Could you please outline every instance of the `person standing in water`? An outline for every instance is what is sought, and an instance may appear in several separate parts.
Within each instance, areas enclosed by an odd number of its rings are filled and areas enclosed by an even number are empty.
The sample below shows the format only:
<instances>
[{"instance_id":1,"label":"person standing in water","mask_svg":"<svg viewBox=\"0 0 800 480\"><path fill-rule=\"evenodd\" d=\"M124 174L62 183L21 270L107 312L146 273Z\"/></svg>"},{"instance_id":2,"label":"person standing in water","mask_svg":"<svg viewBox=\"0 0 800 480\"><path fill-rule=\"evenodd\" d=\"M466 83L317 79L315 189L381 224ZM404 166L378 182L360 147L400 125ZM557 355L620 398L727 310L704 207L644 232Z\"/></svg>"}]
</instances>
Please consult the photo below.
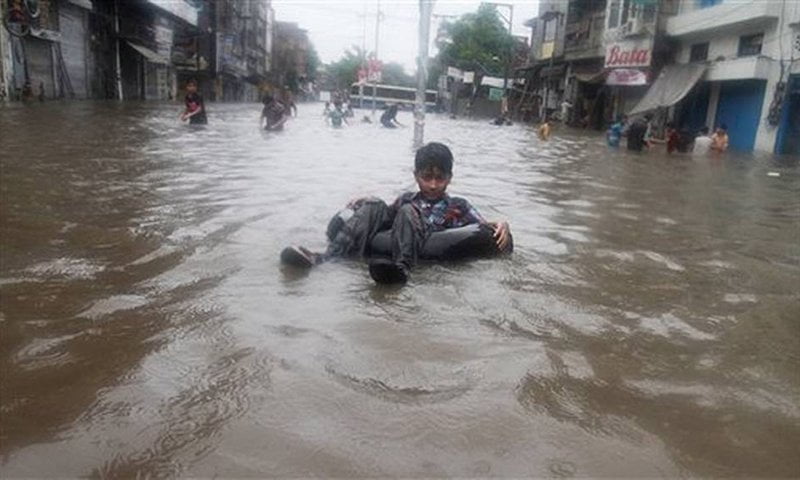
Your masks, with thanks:
<instances>
[{"instance_id":1,"label":"person standing in water","mask_svg":"<svg viewBox=\"0 0 800 480\"><path fill-rule=\"evenodd\" d=\"M712 139L709 135L709 127L703 126L700 130L698 136L694 140L694 144L692 152L695 155L707 155L711 149Z\"/></svg>"},{"instance_id":2,"label":"person standing in water","mask_svg":"<svg viewBox=\"0 0 800 480\"><path fill-rule=\"evenodd\" d=\"M281 130L288 117L286 109L282 103L278 101L271 95L268 93L264 95L263 100L264 107L260 119L260 125L262 125L265 130L272 131Z\"/></svg>"},{"instance_id":3,"label":"person standing in water","mask_svg":"<svg viewBox=\"0 0 800 480\"><path fill-rule=\"evenodd\" d=\"M343 123L349 125L346 119L346 115L342 108L342 104L339 102L335 102L334 108L328 115L328 119L331 125L335 128L341 128Z\"/></svg>"},{"instance_id":4,"label":"person standing in water","mask_svg":"<svg viewBox=\"0 0 800 480\"><path fill-rule=\"evenodd\" d=\"M728 148L729 144L729 138L727 132L727 128L726 124L721 124L716 130L714 134L711 137L712 143L710 148L713 151L720 154L726 152Z\"/></svg>"},{"instance_id":5,"label":"person standing in water","mask_svg":"<svg viewBox=\"0 0 800 480\"><path fill-rule=\"evenodd\" d=\"M187 93L185 97L185 108L180 117L181 121L186 121L188 119L190 124L207 124L207 118L203 98L197 91L197 82L193 79L191 79L187 82L186 87Z\"/></svg>"},{"instance_id":6,"label":"person standing in water","mask_svg":"<svg viewBox=\"0 0 800 480\"><path fill-rule=\"evenodd\" d=\"M398 126L403 126L397 121L396 117L398 112L398 107L396 103L387 108L381 116L380 120L382 125L387 128L395 128Z\"/></svg>"},{"instance_id":7,"label":"person standing in water","mask_svg":"<svg viewBox=\"0 0 800 480\"><path fill-rule=\"evenodd\" d=\"M607 142L609 146L614 147L619 147L621 139L627 123L627 116L623 115L617 117L617 121L611 126L607 132Z\"/></svg>"}]
</instances>

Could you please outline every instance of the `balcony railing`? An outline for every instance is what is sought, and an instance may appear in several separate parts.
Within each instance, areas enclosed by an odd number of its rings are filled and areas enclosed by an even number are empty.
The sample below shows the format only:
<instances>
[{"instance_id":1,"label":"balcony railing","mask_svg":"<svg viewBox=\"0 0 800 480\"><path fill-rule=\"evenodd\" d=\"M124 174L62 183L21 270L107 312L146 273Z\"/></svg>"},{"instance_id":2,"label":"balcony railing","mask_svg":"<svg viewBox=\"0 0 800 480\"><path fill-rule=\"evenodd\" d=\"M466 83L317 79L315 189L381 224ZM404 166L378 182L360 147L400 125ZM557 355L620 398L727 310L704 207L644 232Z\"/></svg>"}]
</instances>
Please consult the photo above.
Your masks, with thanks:
<instances>
[{"instance_id":1,"label":"balcony railing","mask_svg":"<svg viewBox=\"0 0 800 480\"><path fill-rule=\"evenodd\" d=\"M597 12L574 22L567 23L565 33L565 54L573 54L585 51L592 51L599 48L603 45L603 36L605 21L605 12Z\"/></svg>"}]
</instances>

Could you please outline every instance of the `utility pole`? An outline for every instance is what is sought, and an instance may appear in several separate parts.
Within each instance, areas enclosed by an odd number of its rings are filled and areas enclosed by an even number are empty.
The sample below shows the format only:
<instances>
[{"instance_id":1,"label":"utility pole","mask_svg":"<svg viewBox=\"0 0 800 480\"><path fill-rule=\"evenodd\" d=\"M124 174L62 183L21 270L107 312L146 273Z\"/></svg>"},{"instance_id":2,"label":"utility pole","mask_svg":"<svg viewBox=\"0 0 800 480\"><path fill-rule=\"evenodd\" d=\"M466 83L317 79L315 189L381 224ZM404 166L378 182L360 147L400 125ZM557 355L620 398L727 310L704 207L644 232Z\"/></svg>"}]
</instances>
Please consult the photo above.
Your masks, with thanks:
<instances>
[{"instance_id":1,"label":"utility pole","mask_svg":"<svg viewBox=\"0 0 800 480\"><path fill-rule=\"evenodd\" d=\"M118 100L123 100L122 78L120 52L121 46L119 22L119 0L114 0L114 32L116 37L115 66L115 70L117 93Z\"/></svg>"},{"instance_id":2,"label":"utility pole","mask_svg":"<svg viewBox=\"0 0 800 480\"><path fill-rule=\"evenodd\" d=\"M505 63L504 76L503 89L504 95L507 90L510 66L512 60L514 47L513 32L513 4L508 3L486 2L481 2L497 6L509 8L509 18L507 18L498 12L502 19L508 22L508 29L511 40L507 59Z\"/></svg>"},{"instance_id":3,"label":"utility pole","mask_svg":"<svg viewBox=\"0 0 800 480\"><path fill-rule=\"evenodd\" d=\"M380 0L377 0L377 7L375 29L375 45L374 56L376 64L378 60L379 36L379 28L381 19ZM373 97L372 102L372 116L375 117L376 107L377 77L373 77L372 88Z\"/></svg>"},{"instance_id":4,"label":"utility pole","mask_svg":"<svg viewBox=\"0 0 800 480\"><path fill-rule=\"evenodd\" d=\"M366 38L367 26L367 4L363 3L362 26L362 43L361 58L362 56L361 69L364 71L368 71L367 66ZM364 87L365 79L358 78L359 84L359 108L364 109Z\"/></svg>"},{"instance_id":5,"label":"utility pole","mask_svg":"<svg viewBox=\"0 0 800 480\"><path fill-rule=\"evenodd\" d=\"M545 92L543 104L543 110L540 116L543 121L547 119L547 111L550 88L550 81L549 76L552 76L554 59L558 44L558 26L562 12L553 10L545 13L542 17L545 20L544 31L545 36L547 29L547 24L551 20L555 20L553 44L553 48L549 58L548 77L545 81Z\"/></svg>"},{"instance_id":6,"label":"utility pole","mask_svg":"<svg viewBox=\"0 0 800 480\"><path fill-rule=\"evenodd\" d=\"M419 0L419 40L417 63L417 79L416 102L414 116L414 147L417 148L421 146L424 140L425 110L425 104L427 77L427 66L429 46L430 21L434 0Z\"/></svg>"}]
</instances>

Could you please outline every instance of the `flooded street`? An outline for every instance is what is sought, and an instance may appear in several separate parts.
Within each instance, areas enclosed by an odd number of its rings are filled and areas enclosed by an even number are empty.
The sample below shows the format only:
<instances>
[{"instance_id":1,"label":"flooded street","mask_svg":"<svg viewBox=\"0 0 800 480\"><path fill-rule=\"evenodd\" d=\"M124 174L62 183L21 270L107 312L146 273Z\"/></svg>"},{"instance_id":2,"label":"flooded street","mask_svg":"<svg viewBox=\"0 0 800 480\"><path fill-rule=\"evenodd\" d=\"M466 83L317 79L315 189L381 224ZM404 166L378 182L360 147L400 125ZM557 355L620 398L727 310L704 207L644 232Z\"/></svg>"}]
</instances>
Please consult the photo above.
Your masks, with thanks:
<instances>
[{"instance_id":1,"label":"flooded street","mask_svg":"<svg viewBox=\"0 0 800 480\"><path fill-rule=\"evenodd\" d=\"M209 104L209 127L197 131L177 122L180 105L85 103L14 106L0 110L0 242L1 471L4 477L143 476L302 477L425 476L596 476L797 476L800 469L800 170L795 162L766 155L729 155L722 159L633 155L609 150L601 134L557 130L550 142L539 142L530 126L495 127L483 122L429 115L425 138L450 144L456 159L450 193L468 198L487 219L508 219L515 237L515 254L504 259L420 266L405 289L376 287L360 262L327 263L306 275L281 270L277 254L289 243L323 249L328 218L351 198L370 193L389 200L413 185L412 127L394 131L356 122L349 128L332 131L323 121L321 104L304 104L283 133L265 133L258 129L259 104ZM410 112L398 119L412 126Z\"/></svg>"}]
</instances>

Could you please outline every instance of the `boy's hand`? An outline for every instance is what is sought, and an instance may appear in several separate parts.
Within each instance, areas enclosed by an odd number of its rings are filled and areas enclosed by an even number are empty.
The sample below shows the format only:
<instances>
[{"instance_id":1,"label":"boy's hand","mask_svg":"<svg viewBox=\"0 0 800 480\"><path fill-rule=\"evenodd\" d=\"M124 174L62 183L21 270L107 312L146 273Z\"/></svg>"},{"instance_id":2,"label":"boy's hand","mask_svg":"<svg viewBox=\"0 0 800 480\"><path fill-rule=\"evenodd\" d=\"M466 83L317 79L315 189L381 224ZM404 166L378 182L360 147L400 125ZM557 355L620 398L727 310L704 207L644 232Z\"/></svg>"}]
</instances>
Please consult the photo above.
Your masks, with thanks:
<instances>
[{"instance_id":1,"label":"boy's hand","mask_svg":"<svg viewBox=\"0 0 800 480\"><path fill-rule=\"evenodd\" d=\"M493 222L489 224L494 230L494 237L496 240L496 244L499 250L505 251L509 245L510 241L510 229L508 223L503 221L504 222Z\"/></svg>"}]
</instances>

